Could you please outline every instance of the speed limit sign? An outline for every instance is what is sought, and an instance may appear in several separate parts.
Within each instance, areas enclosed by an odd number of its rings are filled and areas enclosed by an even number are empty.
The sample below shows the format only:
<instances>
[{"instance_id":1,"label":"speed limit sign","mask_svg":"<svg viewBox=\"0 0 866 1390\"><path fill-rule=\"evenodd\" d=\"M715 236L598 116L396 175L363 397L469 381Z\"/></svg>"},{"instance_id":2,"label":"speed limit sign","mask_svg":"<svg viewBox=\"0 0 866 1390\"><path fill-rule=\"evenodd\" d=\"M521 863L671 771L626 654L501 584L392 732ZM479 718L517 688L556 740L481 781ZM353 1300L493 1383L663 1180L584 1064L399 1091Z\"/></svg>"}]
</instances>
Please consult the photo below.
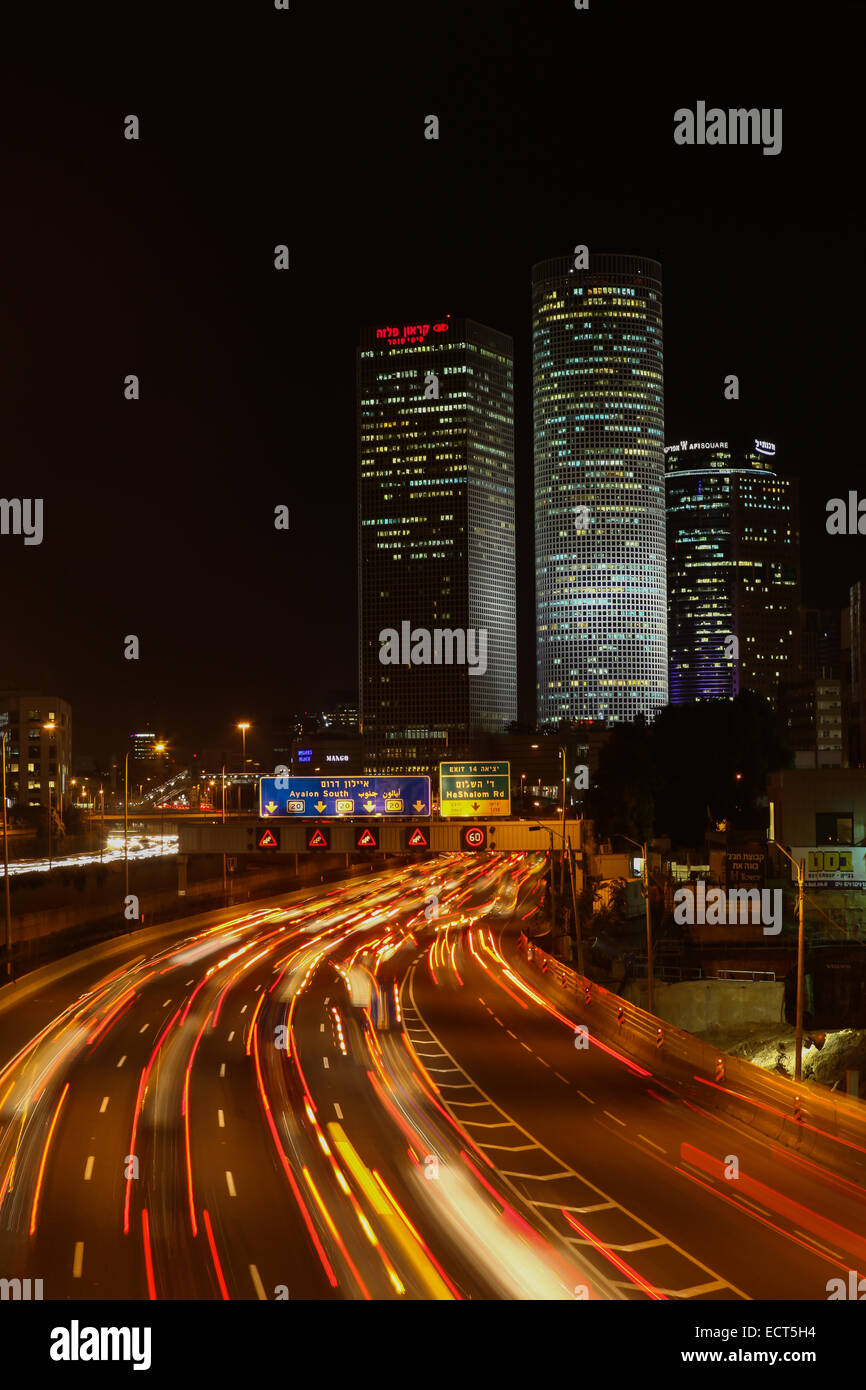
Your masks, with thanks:
<instances>
[{"instance_id":1,"label":"speed limit sign","mask_svg":"<svg viewBox=\"0 0 866 1390\"><path fill-rule=\"evenodd\" d=\"M487 840L487 833L486 828L478 826L461 827L460 836L461 848L465 850L478 851L486 848Z\"/></svg>"}]
</instances>

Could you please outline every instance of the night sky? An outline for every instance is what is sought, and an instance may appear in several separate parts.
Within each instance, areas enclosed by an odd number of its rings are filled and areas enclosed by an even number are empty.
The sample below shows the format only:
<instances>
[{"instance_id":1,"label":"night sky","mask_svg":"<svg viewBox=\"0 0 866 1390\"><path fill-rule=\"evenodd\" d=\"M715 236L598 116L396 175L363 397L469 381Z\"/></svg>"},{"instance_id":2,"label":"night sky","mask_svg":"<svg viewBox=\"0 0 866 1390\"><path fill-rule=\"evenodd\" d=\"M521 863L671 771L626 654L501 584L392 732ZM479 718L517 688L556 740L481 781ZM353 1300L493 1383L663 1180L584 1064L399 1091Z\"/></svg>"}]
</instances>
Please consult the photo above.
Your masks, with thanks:
<instances>
[{"instance_id":1,"label":"night sky","mask_svg":"<svg viewBox=\"0 0 866 1390\"><path fill-rule=\"evenodd\" d=\"M862 192L862 7L855 5L625 3L596 0L582 13L568 0L340 4L295 0L286 14L268 0L165 5L7 4L0 20L2 442L0 496L45 498L43 545L0 535L0 685L60 694L73 704L73 752L106 758L148 719L179 751L230 744L237 719L255 723L248 751L268 757L271 715L319 707L356 688L355 353L360 325L467 315L515 337L520 694L524 718L534 713L530 349L530 266L574 247L651 256L663 263L667 440L756 436L775 441L781 470L801 479L804 600L841 608L851 583L866 575L866 539L825 535L825 501L866 485L862 456L862 226L853 213ZM702 101L722 107L783 107L783 150L774 158L755 147L680 148L673 143L674 110ZM123 139L123 118L134 112L142 124L138 143ZM126 374L141 376L142 400L122 399ZM274 506L290 506L290 532L273 530ZM289 244L290 271L273 269L273 246ZM123 660L123 637L140 636L141 660ZM726 374L740 376L740 402L722 398ZM440 116L439 142L424 140L424 117Z\"/></svg>"}]
</instances>

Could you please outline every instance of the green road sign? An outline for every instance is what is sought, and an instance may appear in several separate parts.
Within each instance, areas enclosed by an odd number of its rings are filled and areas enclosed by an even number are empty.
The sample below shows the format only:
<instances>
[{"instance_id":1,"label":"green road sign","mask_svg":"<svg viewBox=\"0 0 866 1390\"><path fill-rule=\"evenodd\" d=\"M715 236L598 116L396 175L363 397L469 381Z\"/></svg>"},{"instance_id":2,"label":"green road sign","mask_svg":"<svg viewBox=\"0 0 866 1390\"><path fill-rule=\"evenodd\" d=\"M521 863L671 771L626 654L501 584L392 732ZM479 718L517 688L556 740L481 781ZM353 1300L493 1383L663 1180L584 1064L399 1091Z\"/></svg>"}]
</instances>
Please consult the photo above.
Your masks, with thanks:
<instances>
[{"instance_id":1,"label":"green road sign","mask_svg":"<svg viewBox=\"0 0 866 1390\"><path fill-rule=\"evenodd\" d=\"M440 816L447 817L489 818L496 816L509 816L511 812L510 781L510 764L506 761L489 762L443 762L439 764L439 792Z\"/></svg>"}]
</instances>

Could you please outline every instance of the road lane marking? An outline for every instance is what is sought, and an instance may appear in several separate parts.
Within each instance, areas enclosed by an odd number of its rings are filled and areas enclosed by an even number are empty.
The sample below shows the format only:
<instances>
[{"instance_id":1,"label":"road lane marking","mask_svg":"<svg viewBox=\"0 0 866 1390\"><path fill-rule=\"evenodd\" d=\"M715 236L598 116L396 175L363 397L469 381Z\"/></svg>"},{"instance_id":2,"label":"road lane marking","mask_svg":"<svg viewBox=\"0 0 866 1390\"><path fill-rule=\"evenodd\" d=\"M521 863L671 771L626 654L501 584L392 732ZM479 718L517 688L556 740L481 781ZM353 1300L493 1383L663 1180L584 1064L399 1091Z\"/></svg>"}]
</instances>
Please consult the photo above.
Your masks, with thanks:
<instances>
[{"instance_id":1,"label":"road lane marking","mask_svg":"<svg viewBox=\"0 0 866 1390\"><path fill-rule=\"evenodd\" d=\"M234 1197L237 1195L233 1178L231 1171L227 1170L226 1173L226 1179L228 1191L230 1196Z\"/></svg>"},{"instance_id":2,"label":"road lane marking","mask_svg":"<svg viewBox=\"0 0 866 1390\"><path fill-rule=\"evenodd\" d=\"M80 1241L75 1243L74 1251L73 1268L72 1272L74 1278L81 1278L83 1264L84 1242Z\"/></svg>"},{"instance_id":3,"label":"road lane marking","mask_svg":"<svg viewBox=\"0 0 866 1390\"><path fill-rule=\"evenodd\" d=\"M188 987L194 983L194 977L185 983Z\"/></svg>"},{"instance_id":4,"label":"road lane marking","mask_svg":"<svg viewBox=\"0 0 866 1390\"><path fill-rule=\"evenodd\" d=\"M638 1138L649 1144L660 1152L667 1153L667 1151L650 1139L642 1134L638 1134Z\"/></svg>"},{"instance_id":5,"label":"road lane marking","mask_svg":"<svg viewBox=\"0 0 866 1390\"><path fill-rule=\"evenodd\" d=\"M126 1060L126 1055L124 1054L120 1059L117 1064L117 1069L123 1066Z\"/></svg>"},{"instance_id":6,"label":"road lane marking","mask_svg":"<svg viewBox=\"0 0 866 1390\"><path fill-rule=\"evenodd\" d=\"M577 1088L575 1088L580 1096L590 1104L595 1104L595 1101Z\"/></svg>"},{"instance_id":7,"label":"road lane marking","mask_svg":"<svg viewBox=\"0 0 866 1390\"><path fill-rule=\"evenodd\" d=\"M555 1076L566 1084L569 1084L568 1080L559 1073L555 1072Z\"/></svg>"},{"instance_id":8,"label":"road lane marking","mask_svg":"<svg viewBox=\"0 0 866 1390\"><path fill-rule=\"evenodd\" d=\"M676 1297L691 1297L702 1291L710 1291L722 1287L747 1302L750 1296L730 1281L721 1280L714 1270L638 1216L621 1202L617 1202L585 1176L573 1168L565 1167L564 1176L575 1179L603 1199L596 1209L615 1208L650 1235L659 1238L668 1248L688 1261L699 1270L710 1276L713 1282L674 1292ZM516 1130L530 1140L536 1138L512 1117L486 1093L480 1085L474 1083L475 1091L485 1100L476 1102L449 1101L443 1097L444 1104L449 1111L459 1104L487 1105L510 1120ZM528 1201L537 1209L541 1204L519 1189L508 1179L515 1177L535 1182L552 1180L556 1175L518 1174L496 1169L500 1177L521 1201ZM408 978L408 990L413 1009L424 1024L431 1038L437 1038L418 1008L414 993L414 971L410 971ZM563 1159L535 1139L536 1146L555 1163L563 1164ZM554 1235L560 1236L559 1230L539 1211L539 1218ZM443 1046L443 1050L456 1064L456 1058ZM563 1205L561 1201L555 1204L558 1209ZM692 1177L679 1167L686 1177ZM624 1142L634 1142L626 1138Z\"/></svg>"},{"instance_id":9,"label":"road lane marking","mask_svg":"<svg viewBox=\"0 0 866 1390\"><path fill-rule=\"evenodd\" d=\"M224 1078L225 1074L225 1063L222 1063L220 1067L219 1076Z\"/></svg>"},{"instance_id":10,"label":"road lane marking","mask_svg":"<svg viewBox=\"0 0 866 1390\"><path fill-rule=\"evenodd\" d=\"M320 1033L324 1033L325 1029L325 1024L321 1022L320 1027Z\"/></svg>"},{"instance_id":11,"label":"road lane marking","mask_svg":"<svg viewBox=\"0 0 866 1390\"><path fill-rule=\"evenodd\" d=\"M100 1107L99 1113L104 1113L108 1106L109 1102L109 1097L105 1096L102 1101Z\"/></svg>"},{"instance_id":12,"label":"road lane marking","mask_svg":"<svg viewBox=\"0 0 866 1390\"><path fill-rule=\"evenodd\" d=\"M224 1113L222 1109L218 1109L218 1123L219 1127L225 1127Z\"/></svg>"},{"instance_id":13,"label":"road lane marking","mask_svg":"<svg viewBox=\"0 0 866 1390\"><path fill-rule=\"evenodd\" d=\"M623 1127L626 1127L626 1124L611 1113L604 1110L603 1114L610 1118Z\"/></svg>"},{"instance_id":14,"label":"road lane marking","mask_svg":"<svg viewBox=\"0 0 866 1390\"><path fill-rule=\"evenodd\" d=\"M342 1120L344 1118L339 1104L334 1101L334 1108L337 1115L338 1119Z\"/></svg>"},{"instance_id":15,"label":"road lane marking","mask_svg":"<svg viewBox=\"0 0 866 1390\"><path fill-rule=\"evenodd\" d=\"M249 1270L256 1293L259 1300L267 1301L267 1295L258 1271L256 1265L250 1263Z\"/></svg>"},{"instance_id":16,"label":"road lane marking","mask_svg":"<svg viewBox=\"0 0 866 1390\"><path fill-rule=\"evenodd\" d=\"M329 1061L326 1055L323 1059L324 1068L329 1070Z\"/></svg>"},{"instance_id":17,"label":"road lane marking","mask_svg":"<svg viewBox=\"0 0 866 1390\"><path fill-rule=\"evenodd\" d=\"M142 1034L146 1031L149 1026L149 1023L145 1023L139 1031L140 1034Z\"/></svg>"},{"instance_id":18,"label":"road lane marking","mask_svg":"<svg viewBox=\"0 0 866 1390\"><path fill-rule=\"evenodd\" d=\"M228 1035L228 1039L227 1039L230 1043L233 1039L235 1034L235 1030L232 1030Z\"/></svg>"},{"instance_id":19,"label":"road lane marking","mask_svg":"<svg viewBox=\"0 0 866 1390\"><path fill-rule=\"evenodd\" d=\"M95 1160L94 1156L88 1156L85 1168L84 1177L84 1181L90 1181L91 1178Z\"/></svg>"},{"instance_id":20,"label":"road lane marking","mask_svg":"<svg viewBox=\"0 0 866 1390\"><path fill-rule=\"evenodd\" d=\"M243 1014L245 1013L248 1006L246 1004L241 1008L240 1013Z\"/></svg>"},{"instance_id":21,"label":"road lane marking","mask_svg":"<svg viewBox=\"0 0 866 1390\"><path fill-rule=\"evenodd\" d=\"M164 1002L162 1006L164 1008L168 1006L171 1002L170 998L165 1001Z\"/></svg>"}]
</instances>

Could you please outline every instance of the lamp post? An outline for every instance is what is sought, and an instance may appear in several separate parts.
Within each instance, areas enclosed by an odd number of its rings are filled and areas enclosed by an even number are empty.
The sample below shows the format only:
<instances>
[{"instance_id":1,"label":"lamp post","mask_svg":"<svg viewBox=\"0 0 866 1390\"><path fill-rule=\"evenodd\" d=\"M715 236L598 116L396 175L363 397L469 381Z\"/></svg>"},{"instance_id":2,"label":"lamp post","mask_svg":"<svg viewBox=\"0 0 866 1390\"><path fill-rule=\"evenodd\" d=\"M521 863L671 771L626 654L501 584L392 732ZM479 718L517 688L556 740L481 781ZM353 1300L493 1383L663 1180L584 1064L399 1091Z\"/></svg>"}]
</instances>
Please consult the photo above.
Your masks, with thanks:
<instances>
[{"instance_id":1,"label":"lamp post","mask_svg":"<svg viewBox=\"0 0 866 1390\"><path fill-rule=\"evenodd\" d=\"M6 745L9 729L3 729L0 741L0 760L2 764L3 845L4 873L6 964L6 973L9 978L13 980L11 910L8 847L7 798L6 789Z\"/></svg>"},{"instance_id":2,"label":"lamp post","mask_svg":"<svg viewBox=\"0 0 866 1390\"><path fill-rule=\"evenodd\" d=\"M628 836L618 832L613 838L621 838L636 846L642 852L644 868L643 877L644 882L643 887L646 909L647 963L647 980L648 984L647 1007L649 1013L654 1013L654 981L652 939L652 925L649 882L648 841L641 844L635 841Z\"/></svg>"},{"instance_id":3,"label":"lamp post","mask_svg":"<svg viewBox=\"0 0 866 1390\"><path fill-rule=\"evenodd\" d=\"M52 789L50 783L50 773L49 779L48 820L49 858L49 871L52 867L53 851L52 816ZM48 731L54 731L56 728L56 721L50 720L43 724L43 728Z\"/></svg>"},{"instance_id":4,"label":"lamp post","mask_svg":"<svg viewBox=\"0 0 866 1390\"><path fill-rule=\"evenodd\" d=\"M562 828L561 832L563 843L560 878L560 895L564 896L565 859L566 855L565 844L566 795L567 775L567 757L566 748L561 745L559 750L562 756Z\"/></svg>"},{"instance_id":5,"label":"lamp post","mask_svg":"<svg viewBox=\"0 0 866 1390\"><path fill-rule=\"evenodd\" d=\"M163 855L165 846L164 843L165 839L164 820L164 806L161 805L160 845L160 854ZM166 744L162 742L154 744L154 752L158 754L164 753L166 749ZM164 797L160 799L164 801Z\"/></svg>"},{"instance_id":6,"label":"lamp post","mask_svg":"<svg viewBox=\"0 0 866 1390\"><path fill-rule=\"evenodd\" d=\"M804 957L805 953L804 934L805 870L805 860L801 859L798 863L775 839L768 842L774 844L797 870L798 890L798 942L795 1041L795 1080L800 1081L802 1077L803 1007L804 979Z\"/></svg>"},{"instance_id":7,"label":"lamp post","mask_svg":"<svg viewBox=\"0 0 866 1390\"><path fill-rule=\"evenodd\" d=\"M238 809L240 813L242 807L242 780L246 765L245 746L246 731L251 727L250 722L239 722L237 728L242 732L242 758L241 781L239 782Z\"/></svg>"},{"instance_id":8,"label":"lamp post","mask_svg":"<svg viewBox=\"0 0 866 1390\"><path fill-rule=\"evenodd\" d=\"M104 786L100 786L99 791L101 807L100 849L100 864L103 864L104 846L104 817L105 813L104 808Z\"/></svg>"},{"instance_id":9,"label":"lamp post","mask_svg":"<svg viewBox=\"0 0 866 1390\"><path fill-rule=\"evenodd\" d=\"M124 916L127 905L128 894L128 766L130 754L129 749L125 755L124 772Z\"/></svg>"}]
</instances>

